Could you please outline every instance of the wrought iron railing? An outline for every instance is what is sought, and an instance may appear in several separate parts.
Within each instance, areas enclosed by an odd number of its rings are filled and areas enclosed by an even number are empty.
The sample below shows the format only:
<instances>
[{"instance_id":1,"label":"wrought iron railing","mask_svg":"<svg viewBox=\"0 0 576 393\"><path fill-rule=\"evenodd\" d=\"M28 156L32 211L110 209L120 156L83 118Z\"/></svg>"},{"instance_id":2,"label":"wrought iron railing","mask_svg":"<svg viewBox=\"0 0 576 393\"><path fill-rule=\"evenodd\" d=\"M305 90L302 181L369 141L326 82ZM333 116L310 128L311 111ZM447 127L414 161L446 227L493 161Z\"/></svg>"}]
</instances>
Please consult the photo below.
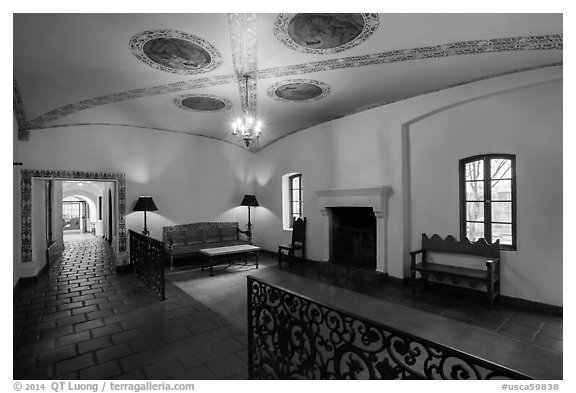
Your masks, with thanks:
<instances>
[{"instance_id":1,"label":"wrought iron railing","mask_svg":"<svg viewBox=\"0 0 576 393\"><path fill-rule=\"evenodd\" d=\"M530 377L512 370L462 352L324 304L248 276L248 335L249 379L434 379L473 380L496 379L530 379Z\"/></svg>"},{"instance_id":2,"label":"wrought iron railing","mask_svg":"<svg viewBox=\"0 0 576 393\"><path fill-rule=\"evenodd\" d=\"M144 284L154 291L163 301L165 298L165 280L164 271L166 263L166 254L163 242L130 230L129 232L130 246L130 262L133 267L136 274Z\"/></svg>"}]
</instances>

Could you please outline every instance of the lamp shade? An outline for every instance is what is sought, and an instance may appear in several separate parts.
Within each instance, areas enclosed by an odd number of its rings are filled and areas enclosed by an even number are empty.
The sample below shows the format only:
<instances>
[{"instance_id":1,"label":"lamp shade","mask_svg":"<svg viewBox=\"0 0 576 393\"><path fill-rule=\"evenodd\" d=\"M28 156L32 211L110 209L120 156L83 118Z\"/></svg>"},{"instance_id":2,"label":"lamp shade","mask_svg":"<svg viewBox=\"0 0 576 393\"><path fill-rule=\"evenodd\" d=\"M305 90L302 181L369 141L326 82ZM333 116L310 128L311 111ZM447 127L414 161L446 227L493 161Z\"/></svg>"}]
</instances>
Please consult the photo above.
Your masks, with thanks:
<instances>
[{"instance_id":1,"label":"lamp shade","mask_svg":"<svg viewBox=\"0 0 576 393\"><path fill-rule=\"evenodd\" d=\"M243 206L247 206L254 207L259 206L258 202L256 199L255 195L245 195L240 205Z\"/></svg>"},{"instance_id":2,"label":"lamp shade","mask_svg":"<svg viewBox=\"0 0 576 393\"><path fill-rule=\"evenodd\" d=\"M133 211L154 211L158 210L158 209L151 196L140 196L137 201Z\"/></svg>"}]
</instances>

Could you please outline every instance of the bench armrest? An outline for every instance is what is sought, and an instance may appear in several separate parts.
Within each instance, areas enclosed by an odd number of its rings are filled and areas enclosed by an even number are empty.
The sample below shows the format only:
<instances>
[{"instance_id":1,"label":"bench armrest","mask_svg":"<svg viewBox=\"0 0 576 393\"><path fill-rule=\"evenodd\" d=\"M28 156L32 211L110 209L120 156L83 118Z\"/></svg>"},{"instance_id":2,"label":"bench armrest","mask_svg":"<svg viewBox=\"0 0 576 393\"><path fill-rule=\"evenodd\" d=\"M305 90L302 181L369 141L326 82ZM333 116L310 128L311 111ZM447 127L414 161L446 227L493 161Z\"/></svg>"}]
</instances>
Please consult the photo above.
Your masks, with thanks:
<instances>
[{"instance_id":1,"label":"bench armrest","mask_svg":"<svg viewBox=\"0 0 576 393\"><path fill-rule=\"evenodd\" d=\"M496 273L499 273L499 270L500 258L494 258L494 259L486 261L486 266L489 273L489 275Z\"/></svg>"},{"instance_id":2,"label":"bench armrest","mask_svg":"<svg viewBox=\"0 0 576 393\"><path fill-rule=\"evenodd\" d=\"M422 253L426 252L425 251L424 249L418 249L420 250L416 250L409 253L411 260L411 266L415 266L416 262L416 255ZM425 254L423 254L423 261L424 263L425 255Z\"/></svg>"}]
</instances>

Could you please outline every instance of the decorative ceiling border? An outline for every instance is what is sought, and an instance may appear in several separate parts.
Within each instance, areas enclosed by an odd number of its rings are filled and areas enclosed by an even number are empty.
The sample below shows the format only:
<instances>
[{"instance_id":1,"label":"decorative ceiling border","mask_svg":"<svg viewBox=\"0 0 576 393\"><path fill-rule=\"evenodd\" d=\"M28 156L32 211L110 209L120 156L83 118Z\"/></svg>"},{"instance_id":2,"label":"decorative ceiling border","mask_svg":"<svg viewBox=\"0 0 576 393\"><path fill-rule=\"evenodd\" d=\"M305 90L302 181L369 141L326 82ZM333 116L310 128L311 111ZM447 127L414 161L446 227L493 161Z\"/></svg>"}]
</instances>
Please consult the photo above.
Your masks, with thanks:
<instances>
[{"instance_id":1,"label":"decorative ceiling border","mask_svg":"<svg viewBox=\"0 0 576 393\"><path fill-rule=\"evenodd\" d=\"M187 94L176 97L174 100L175 105L179 108L185 110L197 112L211 113L212 112L220 112L228 110L232 108L232 104L231 101L225 98L214 95L208 94ZM210 98L222 102L225 106L219 109L209 110L204 110L191 108L184 105L183 101L188 98L195 98L193 97L204 98Z\"/></svg>"},{"instance_id":2,"label":"decorative ceiling border","mask_svg":"<svg viewBox=\"0 0 576 393\"><path fill-rule=\"evenodd\" d=\"M379 25L379 15L376 13L361 13L364 22L363 27L360 33L350 41L342 45L332 48L327 48L323 49L306 47L295 42L289 34L289 26L292 19L299 14L295 13L288 14L280 13L274 24L273 32L277 39L285 45L294 50L300 52L314 54L333 54L338 53L359 45L365 41L375 32Z\"/></svg>"},{"instance_id":3,"label":"decorative ceiling border","mask_svg":"<svg viewBox=\"0 0 576 393\"><path fill-rule=\"evenodd\" d=\"M556 35L526 36L450 43L425 47L398 50L359 56L353 56L273 68L258 71L258 78L270 78L323 71L366 66L370 65L390 63L462 55L528 50L563 50L563 34Z\"/></svg>"},{"instance_id":4,"label":"decorative ceiling border","mask_svg":"<svg viewBox=\"0 0 576 393\"><path fill-rule=\"evenodd\" d=\"M233 62L241 100L243 113L250 113L256 116L257 100L257 93L256 95L257 82L258 60L257 56L258 40L258 26L257 15L253 13L244 14L238 13L229 13L228 18ZM248 80L248 86L245 85L245 75L251 76ZM248 97L245 103L244 97Z\"/></svg>"},{"instance_id":5,"label":"decorative ceiling border","mask_svg":"<svg viewBox=\"0 0 576 393\"><path fill-rule=\"evenodd\" d=\"M228 140L224 140L216 137L205 135L195 132L188 132L176 130L161 128L157 127L141 126L127 124L117 123L67 123L69 124L53 125L47 125L38 129L40 130L44 130L56 128L78 127L91 126L116 127L135 128L139 129L160 131L165 132L169 132L179 134L196 136L211 139L216 141L228 143L234 146L241 148L246 151L245 147L241 146L236 143L232 142Z\"/></svg>"},{"instance_id":6,"label":"decorative ceiling border","mask_svg":"<svg viewBox=\"0 0 576 393\"><path fill-rule=\"evenodd\" d=\"M316 80L306 79L293 79L289 80L283 81L274 84L267 89L267 93L270 98L280 101L284 102L295 103L311 103L309 102L320 100L324 98L329 94L331 89L328 84ZM276 90L281 87L290 84L294 84L303 83L315 85L321 89L321 94L315 97L309 99L299 100L292 100L286 99L275 94Z\"/></svg>"},{"instance_id":7,"label":"decorative ceiling border","mask_svg":"<svg viewBox=\"0 0 576 393\"><path fill-rule=\"evenodd\" d=\"M21 192L21 223L22 255L22 262L32 262L32 179L57 180L67 180L71 179L80 180L114 181L118 200L118 229L119 249L120 253L126 251L126 224L125 220L126 202L125 175L121 173L89 172L79 171L57 170L44 170L22 169L20 186Z\"/></svg>"},{"instance_id":8,"label":"decorative ceiling border","mask_svg":"<svg viewBox=\"0 0 576 393\"><path fill-rule=\"evenodd\" d=\"M187 33L175 30L163 29L158 30L147 30L135 35L130 39L129 46L131 51L135 57L151 67L156 69L172 73L188 75L202 73L211 71L219 67L223 61L221 54L216 48L206 40L200 37ZM144 46L147 42L159 38L173 38L189 42L205 50L210 56L210 63L203 67L195 69L179 69L160 64L152 60L144 51Z\"/></svg>"},{"instance_id":9,"label":"decorative ceiling border","mask_svg":"<svg viewBox=\"0 0 576 393\"><path fill-rule=\"evenodd\" d=\"M208 87L212 86L225 85L236 81L236 77L230 74L228 75L221 75L202 78L188 81L178 82L170 84L132 90L93 98L66 105L51 111L32 120L30 123L30 128L42 128L45 124L59 119L73 113L99 106L127 100L171 93Z\"/></svg>"},{"instance_id":10,"label":"decorative ceiling border","mask_svg":"<svg viewBox=\"0 0 576 393\"><path fill-rule=\"evenodd\" d=\"M29 128L25 113L23 101L21 95L16 79L15 75L13 75L13 109L15 117L17 122L18 132L18 140L22 140L26 141L29 140Z\"/></svg>"},{"instance_id":11,"label":"decorative ceiling border","mask_svg":"<svg viewBox=\"0 0 576 393\"><path fill-rule=\"evenodd\" d=\"M530 50L563 50L563 34L547 35L503 38L452 43L426 47L392 51L360 56L347 57L323 61L272 68L261 70L256 73L256 77L261 79L296 75L327 70L331 70L413 60L443 57L458 55ZM237 75L228 74L209 77L117 93L93 98L66 105L48 112L28 122L29 129L44 128L45 124L79 111L99 106L122 101L150 96L239 82Z\"/></svg>"}]
</instances>

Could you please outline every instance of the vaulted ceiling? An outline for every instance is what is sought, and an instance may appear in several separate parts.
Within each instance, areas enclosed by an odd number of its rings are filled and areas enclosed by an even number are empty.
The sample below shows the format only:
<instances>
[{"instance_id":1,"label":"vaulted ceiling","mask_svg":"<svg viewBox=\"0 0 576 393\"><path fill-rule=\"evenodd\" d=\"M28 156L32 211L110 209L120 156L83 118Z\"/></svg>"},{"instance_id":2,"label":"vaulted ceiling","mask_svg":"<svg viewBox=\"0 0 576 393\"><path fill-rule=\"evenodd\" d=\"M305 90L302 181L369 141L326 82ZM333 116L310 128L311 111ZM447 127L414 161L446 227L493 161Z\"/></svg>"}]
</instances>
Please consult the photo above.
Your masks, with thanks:
<instances>
[{"instance_id":1,"label":"vaulted ceiling","mask_svg":"<svg viewBox=\"0 0 576 393\"><path fill-rule=\"evenodd\" d=\"M563 31L562 14L14 14L14 107L21 139L50 128L90 125L135 127L166 132L167 137L173 132L199 135L243 146L243 141L231 135L231 123L246 110L263 120L263 134L251 150L256 151L294 132L363 110L482 79L541 68L562 66Z\"/></svg>"}]
</instances>

